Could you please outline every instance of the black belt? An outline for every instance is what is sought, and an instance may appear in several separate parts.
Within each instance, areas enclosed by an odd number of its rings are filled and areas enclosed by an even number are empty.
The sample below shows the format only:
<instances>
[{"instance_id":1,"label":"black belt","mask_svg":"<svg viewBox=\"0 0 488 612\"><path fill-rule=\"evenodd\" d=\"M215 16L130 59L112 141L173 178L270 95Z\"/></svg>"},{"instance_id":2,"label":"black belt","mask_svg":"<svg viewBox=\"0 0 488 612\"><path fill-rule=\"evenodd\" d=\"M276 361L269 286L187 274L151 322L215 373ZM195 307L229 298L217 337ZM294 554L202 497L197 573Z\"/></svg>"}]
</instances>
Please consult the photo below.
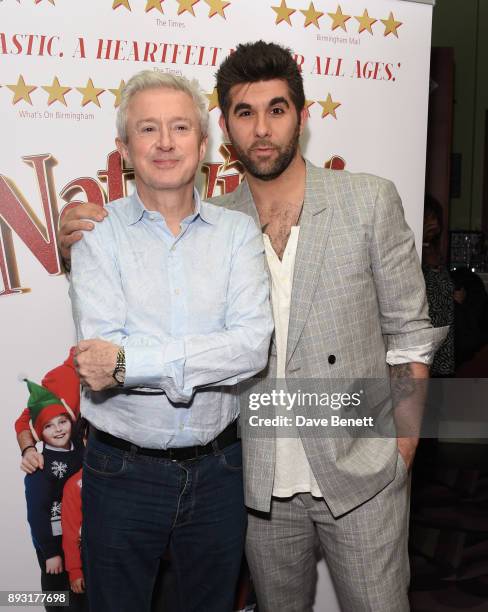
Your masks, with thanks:
<instances>
[{"instance_id":1,"label":"black belt","mask_svg":"<svg viewBox=\"0 0 488 612\"><path fill-rule=\"evenodd\" d=\"M114 436L106 432L99 430L92 426L89 433L97 440L103 443L121 450L134 452L138 454L154 457L162 458L166 458L177 461L182 461L192 459L213 453L217 450L221 450L237 441L238 437L237 420L230 424L212 441L205 445L186 447L162 449L143 448L135 445L123 439Z\"/></svg>"}]
</instances>

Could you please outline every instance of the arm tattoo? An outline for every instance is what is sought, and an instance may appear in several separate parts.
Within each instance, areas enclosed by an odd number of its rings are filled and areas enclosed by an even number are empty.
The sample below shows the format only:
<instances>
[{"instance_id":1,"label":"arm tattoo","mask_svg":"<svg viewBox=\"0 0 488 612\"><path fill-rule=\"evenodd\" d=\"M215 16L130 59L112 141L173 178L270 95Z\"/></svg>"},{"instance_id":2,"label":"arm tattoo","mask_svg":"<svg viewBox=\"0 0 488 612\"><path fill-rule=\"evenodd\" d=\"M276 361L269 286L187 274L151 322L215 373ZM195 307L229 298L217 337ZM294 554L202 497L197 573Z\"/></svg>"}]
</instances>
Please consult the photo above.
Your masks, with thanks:
<instances>
[{"instance_id":1,"label":"arm tattoo","mask_svg":"<svg viewBox=\"0 0 488 612\"><path fill-rule=\"evenodd\" d=\"M391 366L390 373L392 392L395 406L401 401L409 397L413 394L415 387L415 381L413 377L411 365L409 362L405 364L400 364Z\"/></svg>"}]
</instances>

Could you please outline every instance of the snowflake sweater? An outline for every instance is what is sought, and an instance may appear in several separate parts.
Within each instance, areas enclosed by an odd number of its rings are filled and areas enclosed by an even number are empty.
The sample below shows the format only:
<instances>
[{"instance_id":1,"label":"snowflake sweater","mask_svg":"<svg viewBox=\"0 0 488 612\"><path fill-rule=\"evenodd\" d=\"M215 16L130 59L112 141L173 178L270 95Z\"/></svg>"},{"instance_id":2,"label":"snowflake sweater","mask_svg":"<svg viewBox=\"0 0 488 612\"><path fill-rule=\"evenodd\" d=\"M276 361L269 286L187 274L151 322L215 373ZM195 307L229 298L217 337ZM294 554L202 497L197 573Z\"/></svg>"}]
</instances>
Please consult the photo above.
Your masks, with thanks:
<instances>
[{"instance_id":1,"label":"snowflake sweater","mask_svg":"<svg viewBox=\"0 0 488 612\"><path fill-rule=\"evenodd\" d=\"M56 450L45 447L43 451L44 459L44 468L25 476L25 490L27 506L27 516L34 546L45 560L62 554L61 504L64 485L70 476L80 469L82 464L83 448L77 447L69 451Z\"/></svg>"},{"instance_id":2,"label":"snowflake sweater","mask_svg":"<svg viewBox=\"0 0 488 612\"><path fill-rule=\"evenodd\" d=\"M81 492L82 482L82 469L70 477L65 486L63 492L61 517L62 529L62 545L64 553L65 563L65 568L69 575L70 582L73 582L83 576L80 547L80 541L82 518Z\"/></svg>"}]
</instances>

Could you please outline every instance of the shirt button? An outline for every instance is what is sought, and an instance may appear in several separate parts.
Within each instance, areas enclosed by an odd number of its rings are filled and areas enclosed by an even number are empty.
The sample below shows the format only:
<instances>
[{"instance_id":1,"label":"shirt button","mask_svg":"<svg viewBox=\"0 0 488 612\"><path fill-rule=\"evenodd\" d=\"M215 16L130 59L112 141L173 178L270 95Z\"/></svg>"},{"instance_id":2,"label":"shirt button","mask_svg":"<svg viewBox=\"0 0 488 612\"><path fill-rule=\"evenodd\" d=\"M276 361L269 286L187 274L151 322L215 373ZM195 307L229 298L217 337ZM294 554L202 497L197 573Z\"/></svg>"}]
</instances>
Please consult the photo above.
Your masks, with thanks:
<instances>
[{"instance_id":1,"label":"shirt button","mask_svg":"<svg viewBox=\"0 0 488 612\"><path fill-rule=\"evenodd\" d=\"M176 288L174 292L177 296L178 295L180 294L180 289L178 288L177 289Z\"/></svg>"},{"instance_id":2,"label":"shirt button","mask_svg":"<svg viewBox=\"0 0 488 612\"><path fill-rule=\"evenodd\" d=\"M184 426L182 423L179 427L180 431L183 431L184 430Z\"/></svg>"}]
</instances>

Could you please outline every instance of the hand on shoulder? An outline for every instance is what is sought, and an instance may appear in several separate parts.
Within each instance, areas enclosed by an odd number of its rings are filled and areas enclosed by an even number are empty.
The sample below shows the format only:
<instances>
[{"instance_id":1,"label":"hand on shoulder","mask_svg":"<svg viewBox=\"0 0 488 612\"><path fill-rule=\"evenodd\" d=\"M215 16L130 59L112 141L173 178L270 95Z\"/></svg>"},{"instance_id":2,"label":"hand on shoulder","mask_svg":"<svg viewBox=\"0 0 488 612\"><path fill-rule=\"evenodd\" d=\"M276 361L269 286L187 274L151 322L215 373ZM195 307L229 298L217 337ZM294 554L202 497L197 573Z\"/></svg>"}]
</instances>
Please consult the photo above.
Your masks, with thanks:
<instances>
[{"instance_id":1,"label":"hand on shoulder","mask_svg":"<svg viewBox=\"0 0 488 612\"><path fill-rule=\"evenodd\" d=\"M106 210L98 205L90 203L79 205L75 205L66 208L61 217L58 238L58 243L63 260L69 265L65 266L69 269L70 251L72 245L83 237L83 231L91 231L94 227L93 221L98 222L102 221L108 214Z\"/></svg>"}]
</instances>

